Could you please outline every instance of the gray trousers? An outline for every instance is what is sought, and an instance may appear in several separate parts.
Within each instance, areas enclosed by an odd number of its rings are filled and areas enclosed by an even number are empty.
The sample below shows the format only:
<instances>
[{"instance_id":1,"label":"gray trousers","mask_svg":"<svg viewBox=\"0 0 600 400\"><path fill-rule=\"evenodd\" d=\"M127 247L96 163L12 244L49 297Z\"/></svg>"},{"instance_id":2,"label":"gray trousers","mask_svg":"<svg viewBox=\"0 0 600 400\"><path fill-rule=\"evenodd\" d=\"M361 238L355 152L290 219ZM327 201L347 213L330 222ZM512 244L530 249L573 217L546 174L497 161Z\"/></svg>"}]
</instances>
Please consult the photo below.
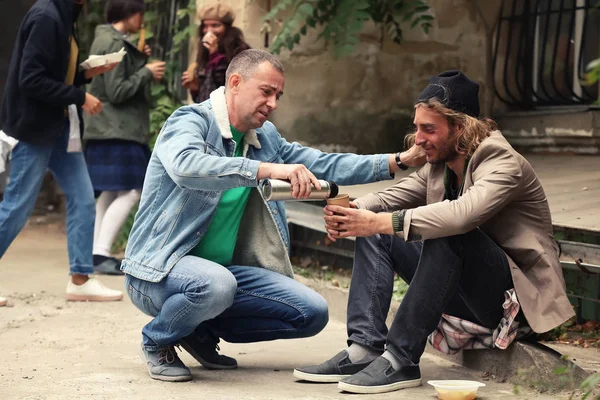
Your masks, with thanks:
<instances>
[{"instance_id":1,"label":"gray trousers","mask_svg":"<svg viewBox=\"0 0 600 400\"><path fill-rule=\"evenodd\" d=\"M435 329L443 313L462 318L491 329L497 327L503 315L504 292L514 287L506 255L502 249L480 230L475 230L461 235L408 243L401 238L389 235L375 235L364 238L357 238L353 271L350 289L347 318L348 339L349 343L355 342L381 351L385 348L407 365L417 365L425 348L427 338ZM385 322L392 298L394 273L398 274L409 286L389 331Z\"/></svg>"}]
</instances>

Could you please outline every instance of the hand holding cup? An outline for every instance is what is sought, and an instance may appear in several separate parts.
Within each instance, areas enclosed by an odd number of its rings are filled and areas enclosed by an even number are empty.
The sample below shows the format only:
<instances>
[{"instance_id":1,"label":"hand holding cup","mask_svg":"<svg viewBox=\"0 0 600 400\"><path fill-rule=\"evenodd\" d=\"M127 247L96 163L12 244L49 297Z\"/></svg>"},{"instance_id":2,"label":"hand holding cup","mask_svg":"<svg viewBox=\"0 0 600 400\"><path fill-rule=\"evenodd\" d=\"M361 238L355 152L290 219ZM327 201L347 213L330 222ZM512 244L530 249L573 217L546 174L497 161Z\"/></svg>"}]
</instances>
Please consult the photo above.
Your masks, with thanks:
<instances>
[{"instance_id":1,"label":"hand holding cup","mask_svg":"<svg viewBox=\"0 0 600 400\"><path fill-rule=\"evenodd\" d=\"M337 206L346 208L350 208L349 194L338 194L336 197L327 199L326 201L328 206ZM326 219L326 229L330 229L340 231L344 231L339 228L339 223L333 222L328 222ZM326 215L336 215L340 216L345 214L328 211L327 207L324 210Z\"/></svg>"},{"instance_id":2,"label":"hand holding cup","mask_svg":"<svg viewBox=\"0 0 600 400\"><path fill-rule=\"evenodd\" d=\"M326 199L327 205L334 205L343 207L348 208L350 207L349 195L347 194L338 194L336 197L327 199L327 201ZM333 214L337 215L341 215L343 214L335 213Z\"/></svg>"},{"instance_id":3,"label":"hand holding cup","mask_svg":"<svg viewBox=\"0 0 600 400\"><path fill-rule=\"evenodd\" d=\"M379 232L378 229L381 228L378 214L365 209L358 209L353 202L349 202L347 196L344 200L343 196L339 199L327 199L328 204L324 209L324 217L326 230L330 239L334 242L340 238L369 236Z\"/></svg>"},{"instance_id":4,"label":"hand holding cup","mask_svg":"<svg viewBox=\"0 0 600 400\"><path fill-rule=\"evenodd\" d=\"M219 42L218 38L213 32L209 31L203 36L203 37L201 41L203 46L208 49L209 53L209 54L213 54L218 50L218 46Z\"/></svg>"}]
</instances>

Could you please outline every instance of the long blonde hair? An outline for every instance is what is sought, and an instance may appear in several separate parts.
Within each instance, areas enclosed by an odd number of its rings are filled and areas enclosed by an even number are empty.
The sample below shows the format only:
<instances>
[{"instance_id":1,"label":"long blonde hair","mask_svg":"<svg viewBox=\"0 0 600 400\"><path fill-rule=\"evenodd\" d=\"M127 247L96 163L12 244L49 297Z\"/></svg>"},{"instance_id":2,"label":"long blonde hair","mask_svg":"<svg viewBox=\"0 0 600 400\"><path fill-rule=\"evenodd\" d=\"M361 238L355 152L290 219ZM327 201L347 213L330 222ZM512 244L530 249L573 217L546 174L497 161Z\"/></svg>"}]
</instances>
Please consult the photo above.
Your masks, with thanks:
<instances>
[{"instance_id":1,"label":"long blonde hair","mask_svg":"<svg viewBox=\"0 0 600 400\"><path fill-rule=\"evenodd\" d=\"M455 149L459 154L472 155L484 139L488 137L490 133L498 129L496 122L489 118L478 119L464 113L452 110L445 106L435 98L431 98L424 102L416 103L415 109L422 107L435 111L444 117L448 123L450 127L458 126L462 128L457 132L455 137L456 141ZM415 143L416 132L405 136L405 145L407 149Z\"/></svg>"}]
</instances>

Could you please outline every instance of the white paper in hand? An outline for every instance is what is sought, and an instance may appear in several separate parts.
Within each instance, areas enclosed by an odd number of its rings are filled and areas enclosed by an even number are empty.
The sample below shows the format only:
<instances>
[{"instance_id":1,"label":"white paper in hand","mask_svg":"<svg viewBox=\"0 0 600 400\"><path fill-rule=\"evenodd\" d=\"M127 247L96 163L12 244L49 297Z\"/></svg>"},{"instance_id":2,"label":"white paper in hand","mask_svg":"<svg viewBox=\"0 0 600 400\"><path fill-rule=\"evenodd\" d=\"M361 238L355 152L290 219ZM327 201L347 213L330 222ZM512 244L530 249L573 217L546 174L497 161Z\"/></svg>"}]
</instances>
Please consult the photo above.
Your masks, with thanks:
<instances>
[{"instance_id":1,"label":"white paper in hand","mask_svg":"<svg viewBox=\"0 0 600 400\"><path fill-rule=\"evenodd\" d=\"M127 52L122 48L118 52L101 55L90 55L89 58L84 61L79 65L86 70L110 64L121 62L123 58Z\"/></svg>"}]
</instances>

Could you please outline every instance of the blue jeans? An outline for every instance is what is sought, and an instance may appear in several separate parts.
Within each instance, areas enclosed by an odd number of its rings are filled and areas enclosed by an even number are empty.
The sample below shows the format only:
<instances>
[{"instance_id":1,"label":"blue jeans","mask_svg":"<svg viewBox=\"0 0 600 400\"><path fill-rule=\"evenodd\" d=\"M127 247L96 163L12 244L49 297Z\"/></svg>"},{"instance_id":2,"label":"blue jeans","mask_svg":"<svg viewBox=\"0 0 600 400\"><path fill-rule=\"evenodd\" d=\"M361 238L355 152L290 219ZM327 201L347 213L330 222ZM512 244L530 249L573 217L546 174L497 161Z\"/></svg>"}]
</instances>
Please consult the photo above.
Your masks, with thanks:
<instances>
[{"instance_id":1,"label":"blue jeans","mask_svg":"<svg viewBox=\"0 0 600 400\"><path fill-rule=\"evenodd\" d=\"M218 336L228 342L241 343L308 337L319 333L328 322L328 310L326 302L319 294L290 278L262 268L245 266L223 266L204 259L192 256L184 256L162 281L155 283L141 280L130 275L125 276L126 289L134 305L146 314L155 318L142 329L143 343L148 350L155 350L159 347L176 344L179 340L193 332L209 328Z\"/></svg>"},{"instance_id":2,"label":"blue jeans","mask_svg":"<svg viewBox=\"0 0 600 400\"><path fill-rule=\"evenodd\" d=\"M375 235L364 238L357 238L354 265L349 297L347 322L349 343L356 342L380 351L387 349L406 365L417 365L426 345L427 338L437 325L443 312L492 329L497 327L503 315L504 292L514 287L506 253L480 230L476 229L465 234L417 242L406 242L401 238L389 235ZM386 322L393 291L394 271L410 285L404 297L388 333Z\"/></svg>"},{"instance_id":3,"label":"blue jeans","mask_svg":"<svg viewBox=\"0 0 600 400\"><path fill-rule=\"evenodd\" d=\"M68 154L67 150L69 131L69 124L67 119L63 134L57 138L53 146L38 145L20 141L13 150L10 166L9 183L5 190L3 200L0 204L0 260L23 227L33 211L42 183L45 172L47 168L51 171L66 197L67 219L67 238L70 269L70 274L93 274L93 262L92 253L95 213L95 205L94 194L82 152Z\"/></svg>"}]
</instances>

